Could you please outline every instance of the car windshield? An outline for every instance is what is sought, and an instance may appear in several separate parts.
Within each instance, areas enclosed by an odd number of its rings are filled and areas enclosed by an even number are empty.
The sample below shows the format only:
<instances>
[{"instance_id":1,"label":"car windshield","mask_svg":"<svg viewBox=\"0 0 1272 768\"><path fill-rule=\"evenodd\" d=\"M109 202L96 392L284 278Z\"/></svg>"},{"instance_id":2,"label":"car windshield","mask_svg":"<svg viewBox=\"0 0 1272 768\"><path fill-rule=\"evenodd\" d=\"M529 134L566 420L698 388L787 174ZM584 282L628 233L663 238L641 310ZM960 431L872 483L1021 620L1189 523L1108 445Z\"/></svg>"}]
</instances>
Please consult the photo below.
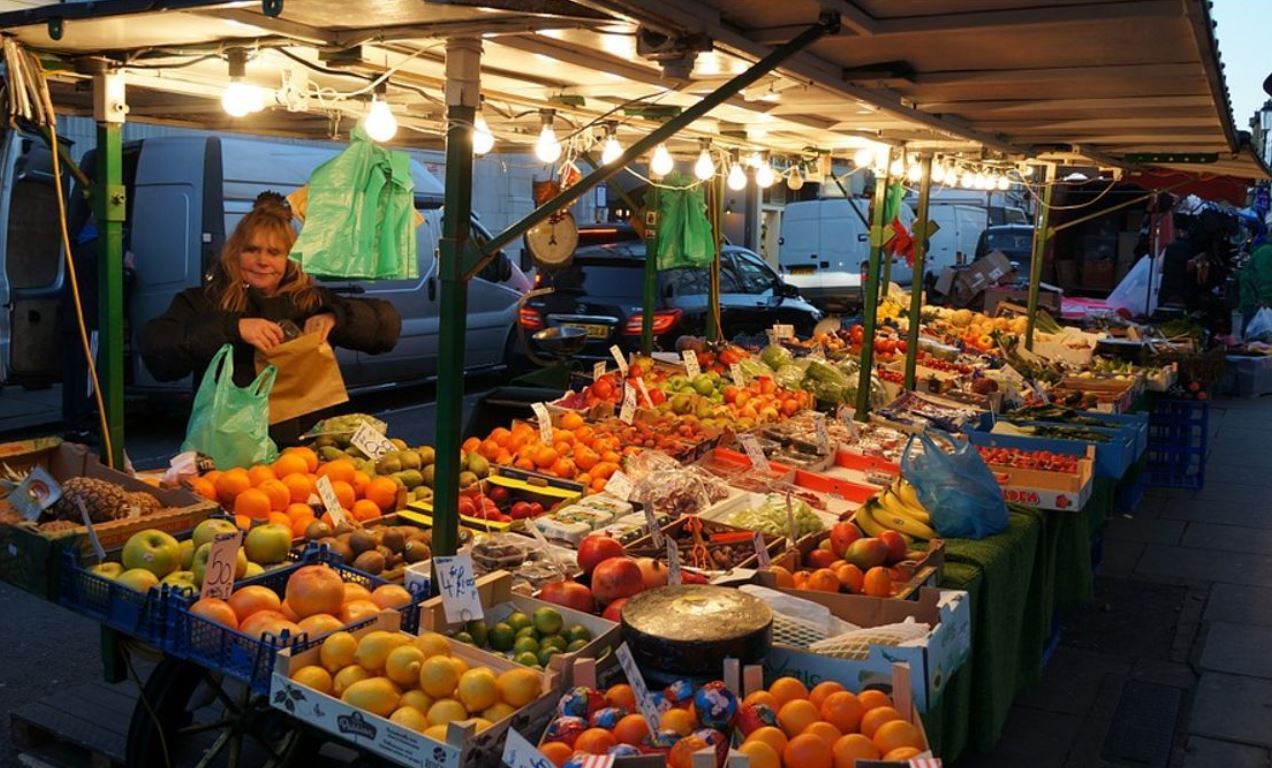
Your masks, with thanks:
<instances>
[{"instance_id":1,"label":"car windshield","mask_svg":"<svg viewBox=\"0 0 1272 768\"><path fill-rule=\"evenodd\" d=\"M642 293L645 245L638 242L633 244L617 244L579 250L569 265L552 273L544 273L543 285L551 285L560 293L612 297L640 297ZM762 294L775 288L775 275L756 260L740 254L726 255L721 265L721 293ZM668 288L677 296L707 295L708 291L708 270L696 268L677 268L658 272L658 289L661 295L669 295Z\"/></svg>"},{"instance_id":2,"label":"car windshield","mask_svg":"<svg viewBox=\"0 0 1272 768\"><path fill-rule=\"evenodd\" d=\"M986 242L985 254L998 250L1009 256L1028 256L1032 249L1032 230L987 230L985 234Z\"/></svg>"}]
</instances>

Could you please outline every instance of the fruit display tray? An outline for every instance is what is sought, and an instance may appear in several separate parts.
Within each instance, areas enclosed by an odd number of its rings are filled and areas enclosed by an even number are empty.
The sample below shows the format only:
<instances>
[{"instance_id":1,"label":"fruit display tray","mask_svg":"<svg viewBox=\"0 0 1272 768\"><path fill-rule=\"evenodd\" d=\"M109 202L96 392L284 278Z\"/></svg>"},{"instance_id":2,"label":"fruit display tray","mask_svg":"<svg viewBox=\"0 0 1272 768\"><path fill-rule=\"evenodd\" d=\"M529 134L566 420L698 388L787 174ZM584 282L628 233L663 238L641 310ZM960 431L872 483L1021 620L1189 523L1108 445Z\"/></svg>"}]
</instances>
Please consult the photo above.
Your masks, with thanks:
<instances>
[{"instance_id":1,"label":"fruit display tray","mask_svg":"<svg viewBox=\"0 0 1272 768\"><path fill-rule=\"evenodd\" d=\"M915 600L921 589L928 587L937 587L941 582L945 558L945 544L943 539L929 540L927 553L913 564L913 575L900 586L896 594L892 595L892 599L905 600ZM792 572L801 568L807 557L829 534L824 533L801 539L796 548L788 550L773 560L773 564L783 567ZM771 572L757 571L756 582L764 586L774 588L778 586L775 578Z\"/></svg>"},{"instance_id":2,"label":"fruit display tray","mask_svg":"<svg viewBox=\"0 0 1272 768\"><path fill-rule=\"evenodd\" d=\"M510 467L494 466L491 475L480 481L483 494L492 486L505 487L514 498L540 502L546 513L575 502L582 496L583 490L580 484ZM399 518L417 524L431 527L433 523L433 507L430 501L413 501L398 513ZM462 524L474 530L483 531L503 531L524 529L524 521L498 522L461 514L460 519Z\"/></svg>"},{"instance_id":3,"label":"fruit display tray","mask_svg":"<svg viewBox=\"0 0 1272 768\"><path fill-rule=\"evenodd\" d=\"M178 589L165 585L142 592L88 570L97 559L76 549L68 549L61 552L62 566L59 570L60 585L57 602L69 610L80 614L162 651L171 651L173 615L182 599L182 594ZM106 561L119 562L122 549L107 551Z\"/></svg>"},{"instance_id":4,"label":"fruit display tray","mask_svg":"<svg viewBox=\"0 0 1272 768\"><path fill-rule=\"evenodd\" d=\"M988 464L998 480L1006 501L1049 510L1076 512L1082 510L1092 494L1095 458L1095 447L1087 443L1085 453L1071 454L1082 457L1077 460L1077 474Z\"/></svg>"}]
</instances>

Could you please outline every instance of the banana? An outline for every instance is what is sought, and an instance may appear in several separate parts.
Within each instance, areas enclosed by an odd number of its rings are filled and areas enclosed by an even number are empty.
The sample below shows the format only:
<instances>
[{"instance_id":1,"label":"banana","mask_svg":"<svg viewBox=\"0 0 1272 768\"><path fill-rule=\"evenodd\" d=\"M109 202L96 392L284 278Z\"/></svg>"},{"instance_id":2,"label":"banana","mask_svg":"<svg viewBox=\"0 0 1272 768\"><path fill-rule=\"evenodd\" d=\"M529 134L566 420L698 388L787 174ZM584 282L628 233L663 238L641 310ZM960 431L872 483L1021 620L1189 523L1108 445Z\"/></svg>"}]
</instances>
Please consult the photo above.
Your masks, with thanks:
<instances>
[{"instance_id":1,"label":"banana","mask_svg":"<svg viewBox=\"0 0 1272 768\"><path fill-rule=\"evenodd\" d=\"M891 513L911 518L925 525L930 526L931 522L930 514L920 505L911 505L906 503L899 494L889 488L880 494L882 507Z\"/></svg>"},{"instance_id":2,"label":"banana","mask_svg":"<svg viewBox=\"0 0 1272 768\"><path fill-rule=\"evenodd\" d=\"M910 483L903 478L899 477L895 484L895 489L898 496L906 506L923 510L923 506L917 495L917 489Z\"/></svg>"},{"instance_id":3,"label":"banana","mask_svg":"<svg viewBox=\"0 0 1272 768\"><path fill-rule=\"evenodd\" d=\"M905 540L907 547L913 544L915 538L907 533L893 528L883 523L883 518L889 514L882 510L872 501L859 508L852 519L868 536L875 537L886 531L892 531L900 536Z\"/></svg>"},{"instance_id":4,"label":"banana","mask_svg":"<svg viewBox=\"0 0 1272 768\"><path fill-rule=\"evenodd\" d=\"M917 539L929 540L938 537L937 533L928 525L919 521L913 517L896 512L889 508L877 508L873 512L873 517L876 522L888 528L911 535Z\"/></svg>"}]
</instances>

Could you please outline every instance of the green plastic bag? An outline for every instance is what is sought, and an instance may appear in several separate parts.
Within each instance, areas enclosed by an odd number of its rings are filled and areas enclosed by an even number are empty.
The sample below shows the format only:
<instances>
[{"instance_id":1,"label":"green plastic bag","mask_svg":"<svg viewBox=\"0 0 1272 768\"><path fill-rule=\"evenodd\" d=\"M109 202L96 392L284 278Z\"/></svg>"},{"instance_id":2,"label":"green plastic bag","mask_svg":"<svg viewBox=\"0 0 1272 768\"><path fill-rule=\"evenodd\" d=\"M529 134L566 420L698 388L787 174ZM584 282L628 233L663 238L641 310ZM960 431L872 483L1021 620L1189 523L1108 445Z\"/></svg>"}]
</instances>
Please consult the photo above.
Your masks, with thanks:
<instances>
[{"instance_id":1,"label":"green plastic bag","mask_svg":"<svg viewBox=\"0 0 1272 768\"><path fill-rule=\"evenodd\" d=\"M268 365L249 387L240 389L233 382L233 346L227 343L215 355L206 371L196 394L181 451L194 451L211 457L219 470L273 462L278 456L277 447L268 434L269 396L278 368Z\"/></svg>"},{"instance_id":2,"label":"green plastic bag","mask_svg":"<svg viewBox=\"0 0 1272 768\"><path fill-rule=\"evenodd\" d=\"M658 200L659 215L656 241L657 269L665 270L683 267L705 268L713 262L715 254L715 240L707 214L704 192L700 185L689 189L664 189L659 191ZM667 176L665 183L673 185L681 185L693 182L689 177L678 174Z\"/></svg>"},{"instance_id":3,"label":"green plastic bag","mask_svg":"<svg viewBox=\"0 0 1272 768\"><path fill-rule=\"evenodd\" d=\"M307 273L318 277L365 279L413 279L418 277L414 184L410 174L410 160L406 153L387 150L371 141L360 127L354 129L349 148L316 168L308 181L308 195L304 226L291 251L290 258L298 262Z\"/></svg>"}]
</instances>

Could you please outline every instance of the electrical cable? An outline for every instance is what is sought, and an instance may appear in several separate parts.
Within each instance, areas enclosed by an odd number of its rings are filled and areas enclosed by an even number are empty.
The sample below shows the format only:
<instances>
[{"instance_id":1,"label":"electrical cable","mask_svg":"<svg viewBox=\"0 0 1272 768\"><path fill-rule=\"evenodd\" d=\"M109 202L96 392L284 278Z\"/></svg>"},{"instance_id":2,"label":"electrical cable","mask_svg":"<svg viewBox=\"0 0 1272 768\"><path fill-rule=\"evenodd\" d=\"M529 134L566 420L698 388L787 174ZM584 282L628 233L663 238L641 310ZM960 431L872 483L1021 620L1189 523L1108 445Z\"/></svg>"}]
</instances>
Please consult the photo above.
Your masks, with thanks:
<instances>
[{"instance_id":1,"label":"electrical cable","mask_svg":"<svg viewBox=\"0 0 1272 768\"><path fill-rule=\"evenodd\" d=\"M121 654L131 677L138 689L138 699L155 725L159 738L161 750L164 758L164 762L167 768L173 768L163 728L159 717L147 698L144 687L132 663L131 655L126 648L121 648Z\"/></svg>"}]
</instances>

